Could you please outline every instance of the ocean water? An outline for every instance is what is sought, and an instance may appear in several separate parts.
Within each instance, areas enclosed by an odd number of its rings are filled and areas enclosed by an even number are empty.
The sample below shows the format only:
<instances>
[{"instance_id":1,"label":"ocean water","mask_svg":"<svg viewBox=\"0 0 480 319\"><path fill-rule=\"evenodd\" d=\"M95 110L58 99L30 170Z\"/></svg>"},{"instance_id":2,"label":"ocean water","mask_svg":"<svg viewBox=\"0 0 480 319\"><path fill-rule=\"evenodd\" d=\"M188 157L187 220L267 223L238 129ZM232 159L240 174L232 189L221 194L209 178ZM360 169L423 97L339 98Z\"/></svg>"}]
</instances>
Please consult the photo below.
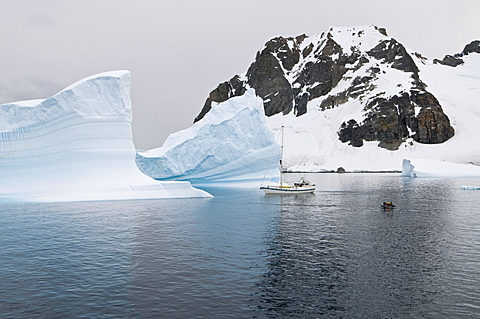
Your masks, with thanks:
<instances>
[{"instance_id":1,"label":"ocean water","mask_svg":"<svg viewBox=\"0 0 480 319\"><path fill-rule=\"evenodd\" d=\"M207 188L215 197L211 199L163 200L63 203L0 203L0 318L479 318L480 312L480 191L460 189L462 185L480 186L480 179L404 179L395 174L310 174L309 178L317 183L316 194L264 196L260 190L212 187ZM383 211L379 205L384 201L393 201L398 207L392 211Z\"/></svg>"}]
</instances>

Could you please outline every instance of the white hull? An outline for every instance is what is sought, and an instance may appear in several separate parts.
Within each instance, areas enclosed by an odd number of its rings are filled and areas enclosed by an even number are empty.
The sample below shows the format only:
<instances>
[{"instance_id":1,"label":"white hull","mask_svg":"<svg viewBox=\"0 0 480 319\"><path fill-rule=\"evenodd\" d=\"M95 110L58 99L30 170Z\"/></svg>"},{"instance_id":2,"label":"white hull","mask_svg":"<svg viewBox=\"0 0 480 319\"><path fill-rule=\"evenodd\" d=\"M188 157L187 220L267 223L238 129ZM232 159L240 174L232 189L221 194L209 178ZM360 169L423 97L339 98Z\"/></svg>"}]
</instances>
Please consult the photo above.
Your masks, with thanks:
<instances>
[{"instance_id":1,"label":"white hull","mask_svg":"<svg viewBox=\"0 0 480 319\"><path fill-rule=\"evenodd\" d=\"M259 188L265 192L265 194L294 194L313 193L315 190L315 186L307 187L290 187L270 186L263 186Z\"/></svg>"}]
</instances>

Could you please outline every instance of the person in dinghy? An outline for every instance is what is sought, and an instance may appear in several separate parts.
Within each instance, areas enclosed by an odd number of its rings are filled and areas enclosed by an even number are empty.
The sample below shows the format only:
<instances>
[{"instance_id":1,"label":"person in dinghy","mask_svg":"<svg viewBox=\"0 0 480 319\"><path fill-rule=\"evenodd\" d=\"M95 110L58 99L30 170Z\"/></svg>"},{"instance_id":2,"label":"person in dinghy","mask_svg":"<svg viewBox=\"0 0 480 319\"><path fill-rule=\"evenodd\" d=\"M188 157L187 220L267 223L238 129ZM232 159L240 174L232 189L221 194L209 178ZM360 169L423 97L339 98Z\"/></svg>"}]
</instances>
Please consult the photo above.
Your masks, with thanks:
<instances>
[{"instance_id":1,"label":"person in dinghy","mask_svg":"<svg viewBox=\"0 0 480 319\"><path fill-rule=\"evenodd\" d=\"M392 202L382 202L384 203L380 206L385 210L387 210L392 209L396 207Z\"/></svg>"}]
</instances>

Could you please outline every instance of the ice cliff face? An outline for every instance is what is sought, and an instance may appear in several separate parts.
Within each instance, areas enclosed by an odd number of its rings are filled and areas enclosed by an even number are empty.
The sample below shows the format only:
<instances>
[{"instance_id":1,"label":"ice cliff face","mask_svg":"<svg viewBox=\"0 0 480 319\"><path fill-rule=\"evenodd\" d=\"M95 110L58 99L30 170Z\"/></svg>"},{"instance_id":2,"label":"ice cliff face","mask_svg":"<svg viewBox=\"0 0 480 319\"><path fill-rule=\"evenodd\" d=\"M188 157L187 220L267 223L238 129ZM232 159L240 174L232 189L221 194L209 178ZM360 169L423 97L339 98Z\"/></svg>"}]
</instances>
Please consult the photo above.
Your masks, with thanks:
<instances>
[{"instance_id":1,"label":"ice cliff face","mask_svg":"<svg viewBox=\"0 0 480 319\"><path fill-rule=\"evenodd\" d=\"M45 100L37 100L0 105L0 200L41 201L60 201L134 199L175 197L209 197L205 192L192 188L190 184L185 182L158 182L142 174L135 165L135 151L132 140L131 125L130 76L129 71L117 71L97 75L75 83L57 94Z\"/></svg>"},{"instance_id":2,"label":"ice cliff face","mask_svg":"<svg viewBox=\"0 0 480 319\"><path fill-rule=\"evenodd\" d=\"M277 166L279 151L278 146L275 142L275 137L265 122L262 100L251 89L246 91L243 95L218 104L200 121L196 123L190 128L170 135L165 142L163 147L145 152L138 152L137 159L137 165L144 173L157 179L187 180L199 183L210 182L223 183L259 181L268 167Z\"/></svg>"}]
</instances>

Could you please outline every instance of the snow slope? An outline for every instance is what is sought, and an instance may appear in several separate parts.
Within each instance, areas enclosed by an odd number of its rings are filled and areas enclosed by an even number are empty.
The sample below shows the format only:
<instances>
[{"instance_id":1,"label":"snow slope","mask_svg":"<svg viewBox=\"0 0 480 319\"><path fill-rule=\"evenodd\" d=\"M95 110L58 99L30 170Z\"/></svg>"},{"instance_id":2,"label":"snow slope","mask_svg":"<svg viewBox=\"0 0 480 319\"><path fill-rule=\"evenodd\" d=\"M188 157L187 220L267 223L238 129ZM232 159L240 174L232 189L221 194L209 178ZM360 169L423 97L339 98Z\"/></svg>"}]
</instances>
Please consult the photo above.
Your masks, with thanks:
<instances>
[{"instance_id":1,"label":"snow slope","mask_svg":"<svg viewBox=\"0 0 480 319\"><path fill-rule=\"evenodd\" d=\"M101 74L79 81L46 100L27 101L0 105L0 200L39 201L72 201L192 197L210 197L207 193L193 188L188 182L158 182L141 173L135 165L135 151L132 139L131 124L130 73L126 71L117 71Z\"/></svg>"},{"instance_id":2,"label":"snow slope","mask_svg":"<svg viewBox=\"0 0 480 319\"><path fill-rule=\"evenodd\" d=\"M431 148L413 149L415 153L413 158L425 159L425 158L442 160L459 163L480 165L480 150L478 142L480 139L480 130L478 129L480 124L480 54L472 53L461 58L466 62L456 67L451 67L438 64L427 63L426 65L419 65L420 70L422 77L429 86L429 90L436 96L443 108L445 113L448 115L455 130L455 135L450 140L443 144Z\"/></svg>"},{"instance_id":3,"label":"snow slope","mask_svg":"<svg viewBox=\"0 0 480 319\"><path fill-rule=\"evenodd\" d=\"M145 151L139 151L137 157L137 164L141 171L150 176L157 179L186 180L199 183L207 182L238 183L258 183L263 177L267 169L278 166L279 148L275 141L275 137L265 122L262 100L255 96L254 90L249 90L242 96L231 99L214 107L203 119L189 128L170 135L161 148Z\"/></svg>"}]
</instances>

